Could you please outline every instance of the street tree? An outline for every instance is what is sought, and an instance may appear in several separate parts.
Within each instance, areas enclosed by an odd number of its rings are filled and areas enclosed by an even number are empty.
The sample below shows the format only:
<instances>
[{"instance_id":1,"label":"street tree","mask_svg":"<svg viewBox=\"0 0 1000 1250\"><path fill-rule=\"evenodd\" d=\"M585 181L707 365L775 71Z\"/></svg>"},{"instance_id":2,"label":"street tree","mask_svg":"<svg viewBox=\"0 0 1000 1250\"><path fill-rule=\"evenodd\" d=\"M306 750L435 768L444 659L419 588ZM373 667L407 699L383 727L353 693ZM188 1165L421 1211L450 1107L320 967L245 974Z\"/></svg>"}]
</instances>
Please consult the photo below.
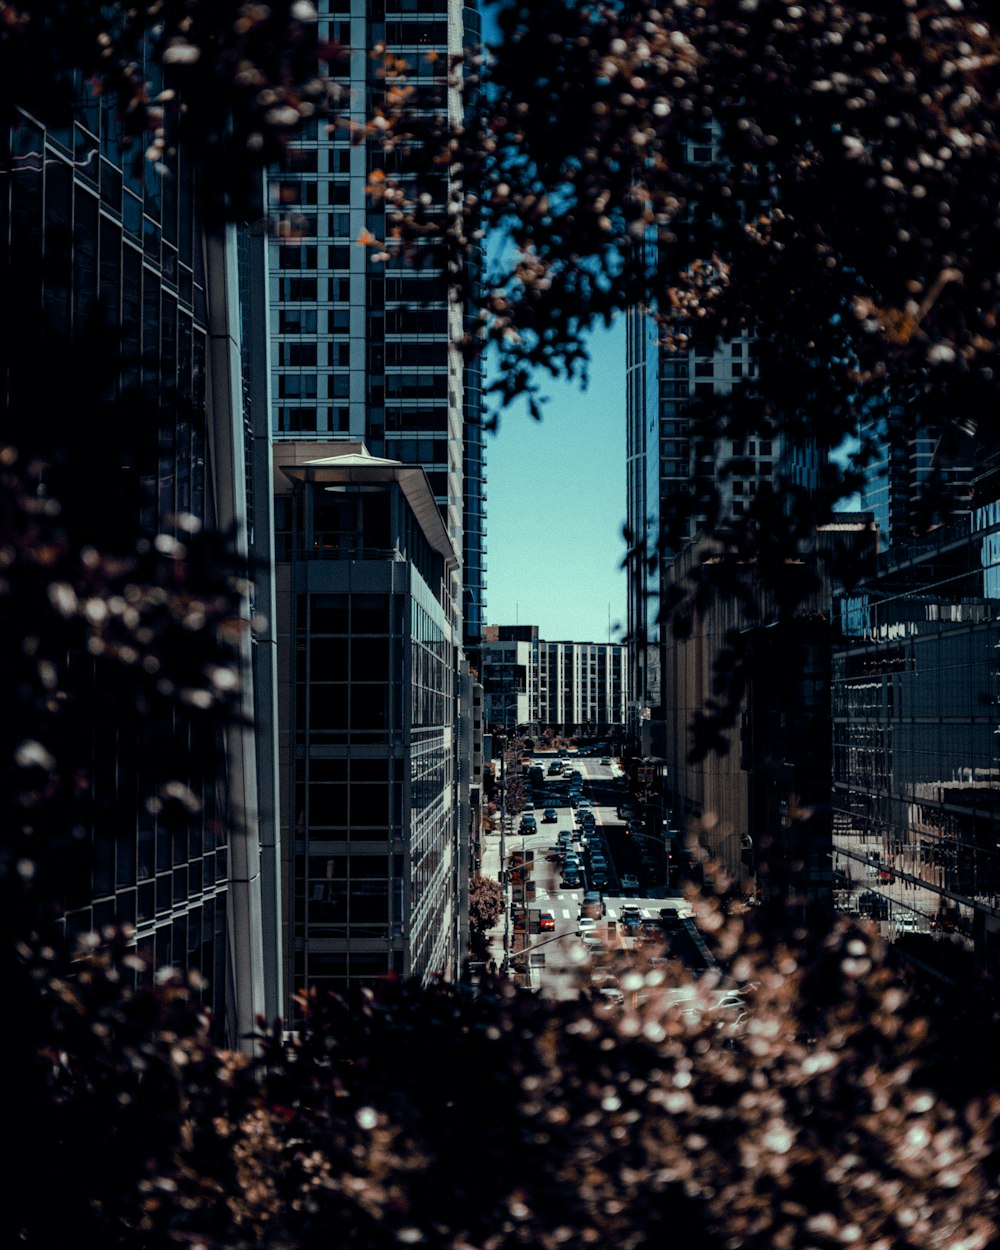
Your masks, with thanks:
<instances>
[{"instance_id":1,"label":"street tree","mask_svg":"<svg viewBox=\"0 0 1000 1250\"><path fill-rule=\"evenodd\" d=\"M472 880L469 893L470 921L473 934L480 937L495 925L503 911L504 901L503 891L496 880L477 873Z\"/></svg>"}]
</instances>

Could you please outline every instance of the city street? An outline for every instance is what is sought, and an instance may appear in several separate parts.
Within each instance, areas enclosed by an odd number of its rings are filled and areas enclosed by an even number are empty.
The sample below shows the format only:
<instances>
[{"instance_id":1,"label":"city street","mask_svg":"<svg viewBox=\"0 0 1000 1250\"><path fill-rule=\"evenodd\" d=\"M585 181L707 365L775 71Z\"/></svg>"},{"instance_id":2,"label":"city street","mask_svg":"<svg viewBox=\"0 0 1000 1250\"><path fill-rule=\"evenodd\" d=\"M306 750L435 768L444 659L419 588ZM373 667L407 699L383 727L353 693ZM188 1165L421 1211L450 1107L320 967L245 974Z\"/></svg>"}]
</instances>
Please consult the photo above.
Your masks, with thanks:
<instances>
[{"instance_id":1,"label":"city street","mask_svg":"<svg viewBox=\"0 0 1000 1250\"><path fill-rule=\"evenodd\" d=\"M591 800L595 819L593 845L606 847L608 858L608 884L601 889L604 914L598 918L588 943L578 932L584 890L592 885L587 867L578 887L563 885L559 831L575 831L574 812L556 775L548 776L547 768L554 756L539 753L532 761L547 771L543 787L526 786L527 809L538 822L536 832L520 833L521 815L508 818L502 845L499 836L489 838L482 871L501 880L503 867L509 869L513 878L506 892L508 911L490 935L491 956L500 968L507 953L515 969L524 969L530 989L556 999L574 998L593 984L614 983L614 978L637 963L637 939L622 921L622 908L631 907L639 920L658 925L664 908L676 911L679 921L670 946L686 965L699 970L711 960L679 891L660 885L623 894L620 883L628 868L638 867L640 837L629 837L616 811L624 793L613 784L619 770L615 764L603 765L597 759L572 756L564 763L580 772L586 797ZM526 917L524 928L516 880L520 864L526 856L531 862L525 905ZM544 823L544 808L553 807L557 820ZM552 930L540 928L543 918L551 916ZM570 845L576 854L582 851L575 837Z\"/></svg>"}]
</instances>

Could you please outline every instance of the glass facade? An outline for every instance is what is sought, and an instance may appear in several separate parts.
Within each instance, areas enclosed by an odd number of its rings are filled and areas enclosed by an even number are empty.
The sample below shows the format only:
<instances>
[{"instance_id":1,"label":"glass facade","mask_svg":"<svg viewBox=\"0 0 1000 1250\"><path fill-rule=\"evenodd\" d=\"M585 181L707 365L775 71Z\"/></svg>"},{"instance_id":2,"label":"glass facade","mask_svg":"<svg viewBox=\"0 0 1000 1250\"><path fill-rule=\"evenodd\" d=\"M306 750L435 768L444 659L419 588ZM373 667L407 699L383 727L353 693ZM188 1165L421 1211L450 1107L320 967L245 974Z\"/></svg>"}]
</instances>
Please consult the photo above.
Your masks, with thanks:
<instances>
[{"instance_id":1,"label":"glass facade","mask_svg":"<svg viewBox=\"0 0 1000 1250\"><path fill-rule=\"evenodd\" d=\"M1000 506L992 504L975 509L966 523L940 529L923 541L897 545L881 558L878 574L838 605L847 642L834 655L834 822L836 902L841 908L874 917L891 937L900 932L933 934L974 948L980 966L996 974L1000 957L1000 770L997 708L1000 703Z\"/></svg>"},{"instance_id":2,"label":"glass facade","mask_svg":"<svg viewBox=\"0 0 1000 1250\"><path fill-rule=\"evenodd\" d=\"M46 121L21 113L0 142L0 251L4 297L4 366L0 392L5 438L50 454L61 448L70 456L84 488L100 489L88 476L88 460L107 455L134 456L135 475L123 475L117 511L104 505L95 513L115 530L182 537L182 513L211 528L219 522L214 501L233 490L229 465L211 461L207 401L209 306L205 238L196 210L194 175L183 148L151 163L140 144L127 145L112 91L103 96L81 81L72 116ZM168 748L169 734L123 707L94 717L88 771L96 812L84 831L90 867L73 882L64 922L69 932L99 931L111 923L133 925L137 948L160 965L196 969L205 976L204 998L222 1031L237 1033L231 976L228 799L208 761L213 752L178 724ZM178 772L201 806L182 828L166 826L151 801L150 750L176 755ZM163 85L158 65L141 67L154 95ZM69 380L50 368L57 359L79 371ZM128 431L110 425L128 411Z\"/></svg>"},{"instance_id":3,"label":"glass facade","mask_svg":"<svg viewBox=\"0 0 1000 1250\"><path fill-rule=\"evenodd\" d=\"M461 954L455 891L458 848L455 773L457 639L451 573L456 559L423 469L353 453L290 464L280 444L274 451L285 481L276 498L280 631L279 652L288 729L281 744L288 793L289 987L342 990L392 972L422 979L456 974Z\"/></svg>"}]
</instances>

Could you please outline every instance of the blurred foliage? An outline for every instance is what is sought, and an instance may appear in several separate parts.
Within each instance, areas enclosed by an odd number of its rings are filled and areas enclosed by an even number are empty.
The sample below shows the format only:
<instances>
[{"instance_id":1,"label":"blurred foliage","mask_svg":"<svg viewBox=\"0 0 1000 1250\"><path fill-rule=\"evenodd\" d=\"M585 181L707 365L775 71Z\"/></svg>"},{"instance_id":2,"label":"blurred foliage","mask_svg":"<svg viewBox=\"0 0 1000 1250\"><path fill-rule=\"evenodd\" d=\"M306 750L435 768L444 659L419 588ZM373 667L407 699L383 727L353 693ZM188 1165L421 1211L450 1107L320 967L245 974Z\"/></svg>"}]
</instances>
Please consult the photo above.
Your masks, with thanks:
<instances>
[{"instance_id":1,"label":"blurred foliage","mask_svg":"<svg viewBox=\"0 0 1000 1250\"><path fill-rule=\"evenodd\" d=\"M289 140L307 123L323 117L339 99L336 71L344 49L319 42L315 6L308 0L274 0L267 4L221 0L147 0L128 6L95 3L91 0L22 0L0 4L0 128L9 122L17 106L54 123L69 121L85 81L100 95L111 94L140 160L161 161L182 142L200 169L202 210L208 221L261 215L260 174L282 154Z\"/></svg>"},{"instance_id":2,"label":"blurred foliage","mask_svg":"<svg viewBox=\"0 0 1000 1250\"><path fill-rule=\"evenodd\" d=\"M747 933L717 905L701 922L730 953L727 985L738 990L738 1019L711 975L682 989L661 971L623 970L624 1008L580 999L553 1003L488 977L478 984L420 986L390 979L348 1001L329 995L305 995L303 1028L295 1037L263 1036L260 1062L213 1050L194 988L178 975L138 990L123 989L130 955L115 944L81 957L71 980L61 978L55 957L22 957L31 1010L19 1019L18 1148L11 1161L5 1215L19 1245L50 1246L81 1242L112 1247L308 1247L313 1245L483 1247L677 1244L820 1250L848 1244L893 1247L996 1246L997 1098L992 1081L961 1101L938 1088L935 1037L888 968L878 938L864 925L817 932L800 948ZM976 1063L996 1044L966 1003L964 1037L948 1056L952 1066Z\"/></svg>"}]
</instances>

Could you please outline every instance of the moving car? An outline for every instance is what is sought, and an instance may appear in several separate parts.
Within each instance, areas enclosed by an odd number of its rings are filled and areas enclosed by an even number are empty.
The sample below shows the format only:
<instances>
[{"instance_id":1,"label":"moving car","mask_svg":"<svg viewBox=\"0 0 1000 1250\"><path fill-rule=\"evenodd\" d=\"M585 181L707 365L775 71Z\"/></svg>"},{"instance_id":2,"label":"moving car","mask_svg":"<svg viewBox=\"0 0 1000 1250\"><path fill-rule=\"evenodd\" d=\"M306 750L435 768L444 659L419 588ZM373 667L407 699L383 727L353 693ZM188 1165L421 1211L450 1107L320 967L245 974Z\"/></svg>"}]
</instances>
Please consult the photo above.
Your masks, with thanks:
<instances>
[{"instance_id":1,"label":"moving car","mask_svg":"<svg viewBox=\"0 0 1000 1250\"><path fill-rule=\"evenodd\" d=\"M540 916L539 926L541 931L554 931L555 927L555 920L554 915L550 912L542 912Z\"/></svg>"},{"instance_id":2,"label":"moving car","mask_svg":"<svg viewBox=\"0 0 1000 1250\"><path fill-rule=\"evenodd\" d=\"M641 922L636 934L637 939L644 943L660 943L664 940L664 935L658 921L644 918Z\"/></svg>"},{"instance_id":3,"label":"moving car","mask_svg":"<svg viewBox=\"0 0 1000 1250\"><path fill-rule=\"evenodd\" d=\"M631 931L638 928L642 920L642 916L640 908L634 905L624 905L620 911L620 919L627 929Z\"/></svg>"},{"instance_id":4,"label":"moving car","mask_svg":"<svg viewBox=\"0 0 1000 1250\"><path fill-rule=\"evenodd\" d=\"M580 910L581 916L591 918L599 917L605 915L605 908L602 895L599 891L589 890L583 896Z\"/></svg>"},{"instance_id":5,"label":"moving car","mask_svg":"<svg viewBox=\"0 0 1000 1250\"><path fill-rule=\"evenodd\" d=\"M637 891L639 888L639 882L637 877L631 873L626 873L621 878L621 886L623 890L632 890Z\"/></svg>"},{"instance_id":6,"label":"moving car","mask_svg":"<svg viewBox=\"0 0 1000 1250\"><path fill-rule=\"evenodd\" d=\"M602 868L592 868L590 874L590 878L593 885L601 887L607 886L608 882L608 877L606 869Z\"/></svg>"},{"instance_id":7,"label":"moving car","mask_svg":"<svg viewBox=\"0 0 1000 1250\"><path fill-rule=\"evenodd\" d=\"M578 920L576 930L577 935L582 935L583 933L593 931L596 927L597 922L594 918L587 916L581 916Z\"/></svg>"},{"instance_id":8,"label":"moving car","mask_svg":"<svg viewBox=\"0 0 1000 1250\"><path fill-rule=\"evenodd\" d=\"M520 824L520 832L525 833L533 833L537 831L537 823L534 815L527 813L522 816Z\"/></svg>"},{"instance_id":9,"label":"moving car","mask_svg":"<svg viewBox=\"0 0 1000 1250\"><path fill-rule=\"evenodd\" d=\"M586 932L581 935L581 940L588 954L593 955L603 953L606 949L603 940L594 932Z\"/></svg>"},{"instance_id":10,"label":"moving car","mask_svg":"<svg viewBox=\"0 0 1000 1250\"><path fill-rule=\"evenodd\" d=\"M554 823L557 821L558 817L556 810L551 807L546 807L543 812L543 823Z\"/></svg>"},{"instance_id":11,"label":"moving car","mask_svg":"<svg viewBox=\"0 0 1000 1250\"><path fill-rule=\"evenodd\" d=\"M611 761L610 757L605 756L600 759L600 764L606 766L611 765Z\"/></svg>"}]
</instances>

